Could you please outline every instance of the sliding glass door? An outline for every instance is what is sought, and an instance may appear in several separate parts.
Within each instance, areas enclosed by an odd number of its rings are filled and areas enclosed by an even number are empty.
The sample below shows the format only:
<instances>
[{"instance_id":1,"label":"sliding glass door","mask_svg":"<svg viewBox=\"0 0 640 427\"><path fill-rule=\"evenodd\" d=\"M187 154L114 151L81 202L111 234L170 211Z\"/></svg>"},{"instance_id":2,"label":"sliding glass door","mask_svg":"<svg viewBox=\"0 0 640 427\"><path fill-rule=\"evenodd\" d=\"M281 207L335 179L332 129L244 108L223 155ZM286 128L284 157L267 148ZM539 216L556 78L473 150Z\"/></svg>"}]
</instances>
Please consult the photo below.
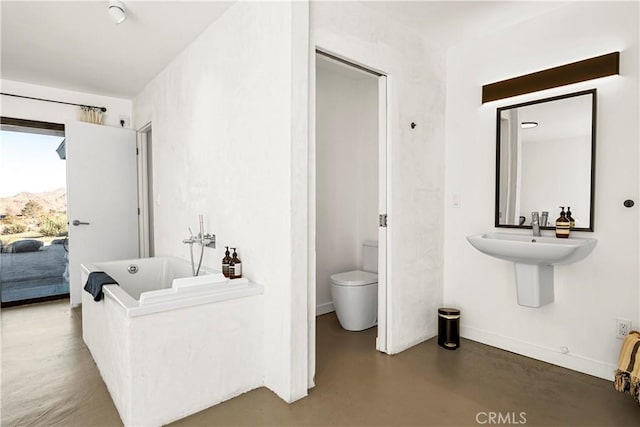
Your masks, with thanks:
<instances>
[{"instance_id":1,"label":"sliding glass door","mask_svg":"<svg viewBox=\"0 0 640 427\"><path fill-rule=\"evenodd\" d=\"M69 293L67 266L68 240L65 155L64 150L64 125L13 119L2 117L0 129L0 159L2 175L0 179L0 299L3 306L67 297Z\"/></svg>"}]
</instances>

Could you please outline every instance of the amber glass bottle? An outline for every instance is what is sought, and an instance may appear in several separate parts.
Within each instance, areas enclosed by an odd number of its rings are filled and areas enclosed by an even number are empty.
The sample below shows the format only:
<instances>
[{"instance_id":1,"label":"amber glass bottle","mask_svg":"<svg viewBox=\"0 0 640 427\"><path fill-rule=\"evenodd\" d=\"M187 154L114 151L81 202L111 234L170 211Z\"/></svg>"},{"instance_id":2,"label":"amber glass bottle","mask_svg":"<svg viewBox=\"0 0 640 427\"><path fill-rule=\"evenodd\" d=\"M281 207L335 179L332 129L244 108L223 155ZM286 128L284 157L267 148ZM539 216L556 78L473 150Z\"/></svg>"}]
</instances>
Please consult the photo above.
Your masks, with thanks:
<instances>
[{"instance_id":1,"label":"amber glass bottle","mask_svg":"<svg viewBox=\"0 0 640 427\"><path fill-rule=\"evenodd\" d=\"M222 271L224 276L226 277L230 277L230 263L232 258L231 258L229 250L229 246L225 246L226 249L224 258L222 260Z\"/></svg>"},{"instance_id":2,"label":"amber glass bottle","mask_svg":"<svg viewBox=\"0 0 640 427\"><path fill-rule=\"evenodd\" d=\"M556 238L568 238L570 231L570 223L568 219L564 210L564 207L560 207L561 209L560 217L556 221Z\"/></svg>"},{"instance_id":3,"label":"amber glass bottle","mask_svg":"<svg viewBox=\"0 0 640 427\"><path fill-rule=\"evenodd\" d=\"M570 208L571 207L567 207L566 216L570 223L570 229L576 228L575 227L575 220L572 216L572 214Z\"/></svg>"},{"instance_id":4,"label":"amber glass bottle","mask_svg":"<svg viewBox=\"0 0 640 427\"><path fill-rule=\"evenodd\" d=\"M242 265L241 261L238 256L236 250L236 248L230 248L234 251L233 252L230 264L230 278L232 279L241 278L242 276Z\"/></svg>"}]
</instances>

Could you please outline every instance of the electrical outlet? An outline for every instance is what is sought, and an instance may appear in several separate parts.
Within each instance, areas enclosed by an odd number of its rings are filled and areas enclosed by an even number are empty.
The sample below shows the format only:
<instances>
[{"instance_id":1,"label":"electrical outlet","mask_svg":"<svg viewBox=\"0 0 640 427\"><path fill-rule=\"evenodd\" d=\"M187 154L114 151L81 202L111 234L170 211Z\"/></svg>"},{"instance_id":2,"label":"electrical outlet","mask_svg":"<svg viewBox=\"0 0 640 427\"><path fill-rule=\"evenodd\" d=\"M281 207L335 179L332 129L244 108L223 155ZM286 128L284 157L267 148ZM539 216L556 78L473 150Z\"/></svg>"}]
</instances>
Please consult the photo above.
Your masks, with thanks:
<instances>
[{"instance_id":1,"label":"electrical outlet","mask_svg":"<svg viewBox=\"0 0 640 427\"><path fill-rule=\"evenodd\" d=\"M620 339L624 339L629 333L631 330L631 321L626 319L618 318L616 318L616 338Z\"/></svg>"}]
</instances>

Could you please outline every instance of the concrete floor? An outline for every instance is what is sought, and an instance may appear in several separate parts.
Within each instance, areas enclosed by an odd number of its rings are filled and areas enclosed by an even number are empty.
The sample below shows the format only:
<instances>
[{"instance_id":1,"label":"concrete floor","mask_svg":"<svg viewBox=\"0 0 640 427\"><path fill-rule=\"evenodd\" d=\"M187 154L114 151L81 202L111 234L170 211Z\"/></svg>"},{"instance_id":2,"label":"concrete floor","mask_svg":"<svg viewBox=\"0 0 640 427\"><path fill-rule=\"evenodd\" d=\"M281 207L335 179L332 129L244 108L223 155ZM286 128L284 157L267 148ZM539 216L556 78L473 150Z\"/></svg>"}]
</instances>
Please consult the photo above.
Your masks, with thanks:
<instances>
[{"instance_id":1,"label":"concrete floor","mask_svg":"<svg viewBox=\"0 0 640 427\"><path fill-rule=\"evenodd\" d=\"M640 407L630 396L617 393L610 382L578 373L469 341L464 341L458 351L440 349L433 339L395 356L388 356L374 351L375 328L359 333L346 332L340 328L333 314L317 318L318 343L316 385L308 397L288 406L266 388L256 390L174 423L175 426L296 425L376 425L455 426L488 424L489 412L499 413L515 424L555 426L640 426ZM81 336L81 311L68 307L68 300L2 309L2 426L121 426L120 419Z\"/></svg>"}]
</instances>

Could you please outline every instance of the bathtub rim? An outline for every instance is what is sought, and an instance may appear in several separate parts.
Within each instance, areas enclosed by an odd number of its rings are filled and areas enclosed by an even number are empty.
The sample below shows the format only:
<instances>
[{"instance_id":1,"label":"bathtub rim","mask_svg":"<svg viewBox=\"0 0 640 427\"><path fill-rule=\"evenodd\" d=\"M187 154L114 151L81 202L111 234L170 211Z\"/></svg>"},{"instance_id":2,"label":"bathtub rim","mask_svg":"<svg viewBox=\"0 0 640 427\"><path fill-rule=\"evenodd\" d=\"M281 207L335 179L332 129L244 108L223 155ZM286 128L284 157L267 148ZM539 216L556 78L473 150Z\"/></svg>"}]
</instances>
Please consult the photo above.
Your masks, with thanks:
<instances>
[{"instance_id":1,"label":"bathtub rim","mask_svg":"<svg viewBox=\"0 0 640 427\"><path fill-rule=\"evenodd\" d=\"M247 287L233 289L234 284L230 282L228 285L230 289L218 290L209 294L179 298L174 300L155 303L153 304L141 305L135 300L118 285L104 285L103 290L105 296L113 299L122 307L128 317L138 317L163 312L187 308L200 305L222 302L252 296L264 294L264 287L259 284L249 282Z\"/></svg>"},{"instance_id":2,"label":"bathtub rim","mask_svg":"<svg viewBox=\"0 0 640 427\"><path fill-rule=\"evenodd\" d=\"M256 295L264 295L264 286L260 284L251 282L246 279L230 279L224 286L213 288L210 292L186 293L179 295L174 299L142 304L127 293L120 285L104 285L103 290L104 298L111 298L124 310L127 317L138 317L168 311L186 308L199 305L221 302ZM130 259L81 264L82 272L87 275L94 271L101 271L97 265L109 263L126 263L138 261L142 258ZM171 259L186 263L190 262L176 257L167 256L158 258ZM210 268L205 268L208 273L218 273L218 271ZM91 303L101 303L94 301L91 297Z\"/></svg>"}]
</instances>

